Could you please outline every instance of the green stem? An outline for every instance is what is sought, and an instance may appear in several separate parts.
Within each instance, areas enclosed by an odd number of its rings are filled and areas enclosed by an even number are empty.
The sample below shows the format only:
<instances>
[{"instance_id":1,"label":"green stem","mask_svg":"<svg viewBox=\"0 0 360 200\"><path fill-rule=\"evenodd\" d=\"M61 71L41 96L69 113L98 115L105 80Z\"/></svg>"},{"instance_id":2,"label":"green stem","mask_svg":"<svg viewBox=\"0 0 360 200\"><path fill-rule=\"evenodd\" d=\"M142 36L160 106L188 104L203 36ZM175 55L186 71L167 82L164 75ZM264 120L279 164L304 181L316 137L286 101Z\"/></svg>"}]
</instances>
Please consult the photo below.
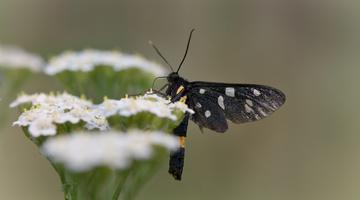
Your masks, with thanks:
<instances>
[{"instance_id":1,"label":"green stem","mask_svg":"<svg viewBox=\"0 0 360 200\"><path fill-rule=\"evenodd\" d=\"M127 178L129 175L130 174L129 171L125 171L127 172L123 172L123 176L119 175L119 177L118 175L115 181L116 187L114 194L112 196L112 200L118 200L120 193L121 192L124 185L127 179Z\"/></svg>"},{"instance_id":2,"label":"green stem","mask_svg":"<svg viewBox=\"0 0 360 200\"><path fill-rule=\"evenodd\" d=\"M62 184L62 188L64 193L64 199L67 200L77 200L77 190L76 186L73 182L71 178L64 168L61 166L53 163L48 159L50 162L52 166L58 174Z\"/></svg>"},{"instance_id":3,"label":"green stem","mask_svg":"<svg viewBox=\"0 0 360 200\"><path fill-rule=\"evenodd\" d=\"M151 177L153 177L159 168L159 166L163 163L164 159L165 152L159 151L159 155L154 159L150 161L140 162L135 163L133 168L131 172L127 178L125 183L123 186L123 188L120 193L120 199L123 200L133 200L136 196L142 187L149 181Z\"/></svg>"}]
</instances>

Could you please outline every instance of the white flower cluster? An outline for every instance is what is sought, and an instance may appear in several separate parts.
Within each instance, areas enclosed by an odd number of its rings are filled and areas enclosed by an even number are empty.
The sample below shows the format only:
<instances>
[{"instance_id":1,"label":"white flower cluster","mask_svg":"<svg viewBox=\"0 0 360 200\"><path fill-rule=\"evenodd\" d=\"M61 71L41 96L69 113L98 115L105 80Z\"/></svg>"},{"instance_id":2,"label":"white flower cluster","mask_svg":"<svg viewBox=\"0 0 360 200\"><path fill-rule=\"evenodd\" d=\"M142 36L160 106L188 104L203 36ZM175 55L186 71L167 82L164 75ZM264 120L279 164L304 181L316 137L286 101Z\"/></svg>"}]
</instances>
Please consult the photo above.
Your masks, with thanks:
<instances>
[{"instance_id":1,"label":"white flower cluster","mask_svg":"<svg viewBox=\"0 0 360 200\"><path fill-rule=\"evenodd\" d=\"M146 132L134 130L127 133L110 132L90 133L85 133L81 132L68 135L60 136L48 139L42 147L43 153L55 162L64 164L69 169L77 172L86 171L99 166L107 166L116 169L125 169L129 167L134 160L144 160L151 159L154 154L155 148L156 145L168 150L173 150L177 149L179 144L175 136L159 132Z\"/></svg>"},{"instance_id":2,"label":"white flower cluster","mask_svg":"<svg viewBox=\"0 0 360 200\"><path fill-rule=\"evenodd\" d=\"M32 71L38 72L43 70L42 69L44 68L45 64L44 60L39 56L31 53L29 53L24 50L14 46L9 46L1 45L0 48L0 66L4 67L15 68L27 68Z\"/></svg>"},{"instance_id":3,"label":"white flower cluster","mask_svg":"<svg viewBox=\"0 0 360 200\"><path fill-rule=\"evenodd\" d=\"M154 94L147 94L133 98L125 98L118 100L113 100L105 99L103 103L95 105L88 101L66 93L55 95L48 95L41 93L42 94L27 95L23 94L10 104L10 107L15 107L24 104L30 104L32 105L31 109L25 110L13 124L22 127L28 127L29 133L34 137L54 135L56 134L56 125L68 122L75 124L79 123L81 121L85 122L85 127L88 129L94 129L105 130L109 129L107 117L118 115L127 117L133 115L143 112L149 112L160 118L166 118L176 121L177 117L174 110L178 110L184 113L188 112L192 114L194 111L190 109L184 104L180 102L173 103Z\"/></svg>"},{"instance_id":4,"label":"white flower cluster","mask_svg":"<svg viewBox=\"0 0 360 200\"><path fill-rule=\"evenodd\" d=\"M185 103L178 102L172 103L168 100L162 98L154 94L148 93L143 96L139 96L134 98L124 98L119 100L105 99L103 103L97 106L98 110L105 116L107 117L115 115L128 116L135 115L142 112L149 112L161 118L168 118L174 121L178 119L174 113L174 109L178 109L183 112L188 112L192 114L195 112L188 108Z\"/></svg>"},{"instance_id":5,"label":"white flower cluster","mask_svg":"<svg viewBox=\"0 0 360 200\"><path fill-rule=\"evenodd\" d=\"M106 118L94 108L92 103L86 100L65 93L57 95L47 95L43 94L27 95L22 95L9 106L14 107L26 103L31 103L32 105L31 109L25 110L13 124L24 127L29 127L29 133L34 137L54 135L56 134L56 124L62 124L68 122L76 124L82 121L86 123L85 127L89 129L95 129L104 130L108 129L108 124Z\"/></svg>"},{"instance_id":6,"label":"white flower cluster","mask_svg":"<svg viewBox=\"0 0 360 200\"><path fill-rule=\"evenodd\" d=\"M71 51L65 52L58 56L51 59L48 65L45 69L45 72L50 75L56 74L66 70L73 71L80 71L87 72L92 70L98 66L107 66L111 67L116 71L124 70L126 69L135 67L143 70L158 76L164 75L164 68L159 65L149 61L139 56L135 55L125 54L115 51L105 51L90 49L76 52Z\"/></svg>"}]
</instances>

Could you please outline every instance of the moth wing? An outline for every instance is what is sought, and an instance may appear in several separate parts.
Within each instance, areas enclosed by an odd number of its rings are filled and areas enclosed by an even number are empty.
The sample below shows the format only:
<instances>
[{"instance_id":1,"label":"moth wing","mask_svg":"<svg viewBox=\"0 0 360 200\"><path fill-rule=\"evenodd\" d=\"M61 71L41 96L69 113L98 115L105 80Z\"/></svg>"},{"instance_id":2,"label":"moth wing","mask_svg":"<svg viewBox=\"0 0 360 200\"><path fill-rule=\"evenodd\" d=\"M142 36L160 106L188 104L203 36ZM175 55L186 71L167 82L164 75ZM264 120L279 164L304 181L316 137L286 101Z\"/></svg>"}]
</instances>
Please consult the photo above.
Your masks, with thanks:
<instances>
[{"instance_id":1,"label":"moth wing","mask_svg":"<svg viewBox=\"0 0 360 200\"><path fill-rule=\"evenodd\" d=\"M223 116L235 123L242 123L256 121L264 118L268 116L278 109L282 105L283 105L286 99L285 95L279 90L268 86L252 84L232 84L222 83L200 82L191 82L191 92L189 104L191 108L199 102L203 108L198 115L204 115L204 109L210 109L209 107L217 113L221 113L220 118ZM203 116L195 116L194 119L203 119ZM205 123L214 123L212 120ZM196 112L196 108L193 110Z\"/></svg>"},{"instance_id":2,"label":"moth wing","mask_svg":"<svg viewBox=\"0 0 360 200\"><path fill-rule=\"evenodd\" d=\"M228 126L225 114L217 104L216 102L212 101L205 96L198 95L195 93L189 93L188 96L189 96L188 101L188 106L196 112L191 116L192 121L194 121L201 129L204 127L213 130L217 132L225 132L228 128Z\"/></svg>"}]
</instances>

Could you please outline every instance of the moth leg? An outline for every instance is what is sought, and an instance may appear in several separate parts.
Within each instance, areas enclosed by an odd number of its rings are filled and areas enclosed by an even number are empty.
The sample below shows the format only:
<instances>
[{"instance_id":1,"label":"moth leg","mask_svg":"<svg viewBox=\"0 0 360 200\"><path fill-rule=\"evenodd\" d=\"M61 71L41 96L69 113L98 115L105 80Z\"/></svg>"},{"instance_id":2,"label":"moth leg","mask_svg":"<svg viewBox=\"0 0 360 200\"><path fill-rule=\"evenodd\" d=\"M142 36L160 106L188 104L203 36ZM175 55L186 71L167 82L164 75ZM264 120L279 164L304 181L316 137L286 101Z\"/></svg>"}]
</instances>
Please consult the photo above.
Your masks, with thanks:
<instances>
[{"instance_id":1,"label":"moth leg","mask_svg":"<svg viewBox=\"0 0 360 200\"><path fill-rule=\"evenodd\" d=\"M180 125L173 130L173 134L179 137L179 141L180 147L175 151L171 153L169 163L169 168L168 172L177 180L181 180L184 165L185 151L185 145L187 130L189 117L189 113L186 113L186 114Z\"/></svg>"},{"instance_id":2,"label":"moth leg","mask_svg":"<svg viewBox=\"0 0 360 200\"><path fill-rule=\"evenodd\" d=\"M167 97L167 94L164 93L158 90L152 90L153 95L154 94L157 94L165 98Z\"/></svg>"},{"instance_id":3,"label":"moth leg","mask_svg":"<svg viewBox=\"0 0 360 200\"><path fill-rule=\"evenodd\" d=\"M166 84L157 91L162 91L163 90L169 86L169 84Z\"/></svg>"},{"instance_id":4,"label":"moth leg","mask_svg":"<svg viewBox=\"0 0 360 200\"><path fill-rule=\"evenodd\" d=\"M166 98L167 96L167 94L162 92L163 90L169 86L169 84L166 84L158 90L151 88L151 90L150 91L155 94L157 94L161 96Z\"/></svg>"}]
</instances>

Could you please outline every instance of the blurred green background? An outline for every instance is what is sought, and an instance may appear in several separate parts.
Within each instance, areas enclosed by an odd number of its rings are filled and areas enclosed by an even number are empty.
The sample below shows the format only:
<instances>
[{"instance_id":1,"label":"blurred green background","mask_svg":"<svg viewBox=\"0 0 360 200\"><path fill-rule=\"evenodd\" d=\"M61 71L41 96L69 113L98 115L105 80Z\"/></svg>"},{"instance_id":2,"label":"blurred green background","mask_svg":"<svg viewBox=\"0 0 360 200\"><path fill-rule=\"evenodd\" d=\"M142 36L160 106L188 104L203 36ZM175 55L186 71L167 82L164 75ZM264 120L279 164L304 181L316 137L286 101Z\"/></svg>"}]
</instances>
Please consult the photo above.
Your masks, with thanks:
<instances>
[{"instance_id":1,"label":"blurred green background","mask_svg":"<svg viewBox=\"0 0 360 200\"><path fill-rule=\"evenodd\" d=\"M283 90L287 95L287 101L283 108L267 119L254 123L239 125L232 124L227 134L219 134L206 130L203 135L194 124L190 125L185 171L182 182L176 182L167 173L167 165L151 180L140 194L138 199L150 200L167 199L195 199L298 200L338 199L355 200L360 199L360 146L359 100L360 48L360 3L355 1L288 0L212 0L182 1L156 0L152 1L128 0L78 1L62 0L0 0L0 43L20 45L30 51L39 53L47 58L67 49L75 50L90 47L102 49L112 49L117 48L129 53L139 53L153 60L161 61L148 44L148 40L154 41L174 66L179 62L183 54L190 29L196 28L189 55L180 74L191 80L254 83L267 84ZM0 199L59 200L63 199L59 181L55 172L30 141L25 138L19 128L10 128L10 119L7 128L0 130ZM30 81L23 90L30 92L56 90L60 86L46 76Z\"/></svg>"}]
</instances>

